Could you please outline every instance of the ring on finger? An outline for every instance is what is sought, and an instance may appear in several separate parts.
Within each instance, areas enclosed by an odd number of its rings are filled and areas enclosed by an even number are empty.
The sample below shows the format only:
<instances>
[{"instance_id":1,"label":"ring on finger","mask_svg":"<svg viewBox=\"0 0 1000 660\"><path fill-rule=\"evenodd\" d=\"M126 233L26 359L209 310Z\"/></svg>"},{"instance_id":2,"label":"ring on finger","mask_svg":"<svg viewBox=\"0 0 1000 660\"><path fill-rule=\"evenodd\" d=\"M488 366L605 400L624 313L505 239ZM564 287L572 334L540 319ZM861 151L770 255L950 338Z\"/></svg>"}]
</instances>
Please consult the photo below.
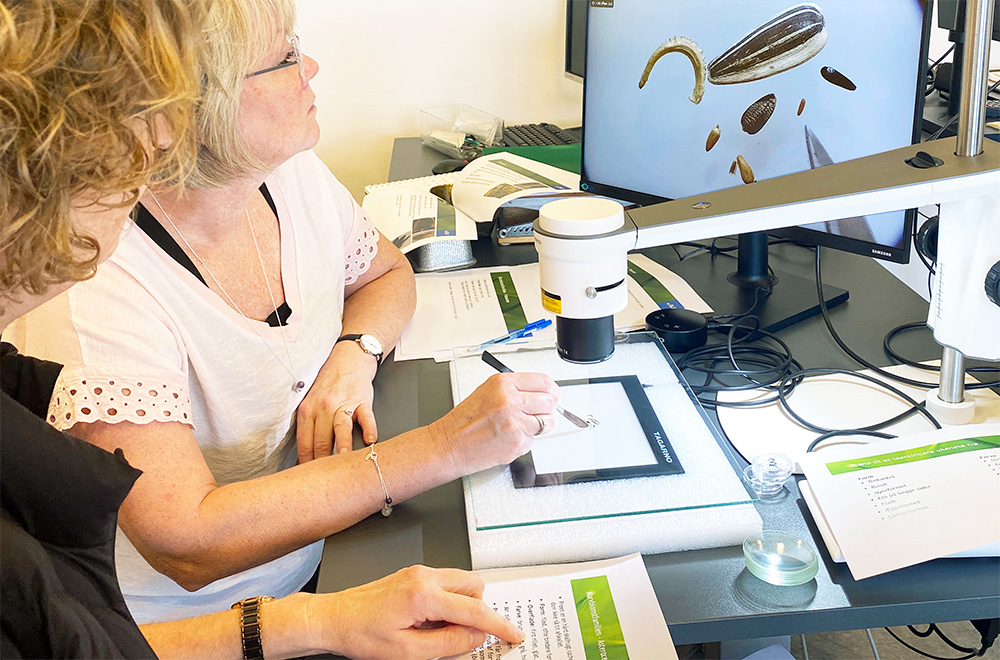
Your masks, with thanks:
<instances>
[{"instance_id":1,"label":"ring on finger","mask_svg":"<svg viewBox=\"0 0 1000 660\"><path fill-rule=\"evenodd\" d=\"M349 417L353 417L353 409L348 408L348 409L343 410L343 413Z\"/></svg>"},{"instance_id":2,"label":"ring on finger","mask_svg":"<svg viewBox=\"0 0 1000 660\"><path fill-rule=\"evenodd\" d=\"M533 436L538 436L544 433L547 427L547 424L543 416L537 415L535 417L539 424L539 430Z\"/></svg>"}]
</instances>

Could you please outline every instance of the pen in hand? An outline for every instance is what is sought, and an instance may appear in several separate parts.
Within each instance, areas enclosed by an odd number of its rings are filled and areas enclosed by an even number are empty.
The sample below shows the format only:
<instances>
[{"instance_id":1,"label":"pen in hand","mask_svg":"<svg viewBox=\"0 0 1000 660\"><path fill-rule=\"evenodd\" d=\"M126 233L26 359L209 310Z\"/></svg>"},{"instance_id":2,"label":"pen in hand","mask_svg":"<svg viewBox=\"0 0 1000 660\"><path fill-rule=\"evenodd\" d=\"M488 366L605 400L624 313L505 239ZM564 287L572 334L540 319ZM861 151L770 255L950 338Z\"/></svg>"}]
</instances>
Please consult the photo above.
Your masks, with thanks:
<instances>
[{"instance_id":1,"label":"pen in hand","mask_svg":"<svg viewBox=\"0 0 1000 660\"><path fill-rule=\"evenodd\" d=\"M588 428L592 426L597 426L600 422L592 415L588 415L586 421L573 413L566 410L557 404L556 411L579 428ZM487 351L482 352L482 360L498 371L504 373L512 373L512 370L501 362L493 355Z\"/></svg>"}]
</instances>

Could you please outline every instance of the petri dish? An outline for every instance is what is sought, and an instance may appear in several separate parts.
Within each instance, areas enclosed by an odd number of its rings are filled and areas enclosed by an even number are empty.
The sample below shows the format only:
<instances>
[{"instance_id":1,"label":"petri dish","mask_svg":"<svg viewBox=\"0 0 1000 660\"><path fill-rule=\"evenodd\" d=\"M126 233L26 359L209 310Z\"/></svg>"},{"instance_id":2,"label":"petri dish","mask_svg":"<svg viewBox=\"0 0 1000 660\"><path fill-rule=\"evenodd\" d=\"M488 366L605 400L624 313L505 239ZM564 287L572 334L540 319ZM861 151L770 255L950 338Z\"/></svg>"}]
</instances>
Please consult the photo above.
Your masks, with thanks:
<instances>
[{"instance_id":1,"label":"petri dish","mask_svg":"<svg viewBox=\"0 0 1000 660\"><path fill-rule=\"evenodd\" d=\"M778 531L766 531L749 536L743 543L743 551L747 568L751 574L764 581L777 586L791 586L805 584L814 578L818 571L818 560L816 554L808 543L793 535Z\"/></svg>"},{"instance_id":2,"label":"petri dish","mask_svg":"<svg viewBox=\"0 0 1000 660\"><path fill-rule=\"evenodd\" d=\"M792 473L793 464L790 458L780 453L757 455L744 471L744 478L756 494L763 499L776 498L783 494L785 484Z\"/></svg>"}]
</instances>

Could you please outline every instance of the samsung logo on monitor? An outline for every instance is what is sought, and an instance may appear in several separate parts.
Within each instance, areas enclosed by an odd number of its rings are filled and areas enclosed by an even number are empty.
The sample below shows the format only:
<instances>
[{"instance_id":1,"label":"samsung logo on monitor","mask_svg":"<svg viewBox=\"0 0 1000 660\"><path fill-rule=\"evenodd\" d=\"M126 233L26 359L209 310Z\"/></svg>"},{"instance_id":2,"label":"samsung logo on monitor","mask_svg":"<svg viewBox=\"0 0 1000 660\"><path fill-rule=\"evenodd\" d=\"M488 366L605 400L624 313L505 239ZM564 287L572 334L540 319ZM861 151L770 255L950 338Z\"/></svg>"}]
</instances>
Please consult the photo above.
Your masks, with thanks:
<instances>
[{"instance_id":1,"label":"samsung logo on monitor","mask_svg":"<svg viewBox=\"0 0 1000 660\"><path fill-rule=\"evenodd\" d=\"M879 256L889 258L893 255L890 252L883 250L873 248L871 251L872 255Z\"/></svg>"}]
</instances>

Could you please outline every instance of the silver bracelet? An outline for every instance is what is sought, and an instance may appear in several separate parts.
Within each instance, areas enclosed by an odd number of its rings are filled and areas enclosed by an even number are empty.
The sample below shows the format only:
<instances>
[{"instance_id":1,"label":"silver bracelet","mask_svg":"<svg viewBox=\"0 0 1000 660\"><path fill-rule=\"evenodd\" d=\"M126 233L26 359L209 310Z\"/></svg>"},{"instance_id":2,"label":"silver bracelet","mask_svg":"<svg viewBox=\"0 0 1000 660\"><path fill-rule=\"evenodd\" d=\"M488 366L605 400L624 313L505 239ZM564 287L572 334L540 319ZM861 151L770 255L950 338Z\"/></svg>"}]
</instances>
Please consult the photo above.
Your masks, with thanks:
<instances>
[{"instance_id":1,"label":"silver bracelet","mask_svg":"<svg viewBox=\"0 0 1000 660\"><path fill-rule=\"evenodd\" d=\"M381 511L383 516L388 517L392 512L392 499L388 494L385 482L378 463L378 456L375 449L375 444L370 446L369 452L365 457L366 461L372 461L377 470L378 476L384 497L384 505Z\"/></svg>"}]
</instances>

